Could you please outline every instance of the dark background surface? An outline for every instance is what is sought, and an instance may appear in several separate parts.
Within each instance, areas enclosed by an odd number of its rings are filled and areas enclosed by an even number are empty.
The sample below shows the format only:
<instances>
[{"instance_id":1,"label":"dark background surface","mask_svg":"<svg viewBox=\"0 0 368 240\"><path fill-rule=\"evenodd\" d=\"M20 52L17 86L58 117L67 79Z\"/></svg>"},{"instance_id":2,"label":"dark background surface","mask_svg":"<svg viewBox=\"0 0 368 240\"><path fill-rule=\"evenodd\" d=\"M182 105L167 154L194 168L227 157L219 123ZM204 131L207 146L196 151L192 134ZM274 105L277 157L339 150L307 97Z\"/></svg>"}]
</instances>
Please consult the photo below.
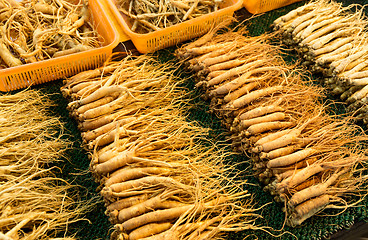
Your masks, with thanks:
<instances>
[{"instance_id":1,"label":"dark background surface","mask_svg":"<svg viewBox=\"0 0 368 240\"><path fill-rule=\"evenodd\" d=\"M281 210L282 205L274 202L269 194L262 191L262 187L257 179L253 177L251 170L246 170L243 177L249 184L248 191L254 195L254 209L269 204L257 212L264 217L256 221L259 226L269 226L275 230L270 230L273 235L285 234L279 237L274 237L263 231L247 231L229 234L228 239L241 239L248 237L247 239L297 239L337 239L359 239L364 236L368 238L368 225L362 223L368 220L368 200L363 201L358 207L350 208L343 212L328 210L318 216L312 217L296 228L283 227L284 215ZM57 165L63 170L57 174L72 183L81 186L73 193L79 200L93 200L94 204L85 216L90 222L83 221L71 224L68 230L70 234L76 234L77 239L109 239L109 231L111 227L104 213L105 208L96 190L98 186L94 181L90 173L88 173L89 161L87 154L83 149L80 134L76 126L76 122L70 118L66 109L67 102L61 95L59 90L62 85L61 80L34 87L50 94L56 105L49 109L53 115L60 117L66 128L66 137L73 142L72 147L68 150L63 163ZM208 103L197 97L201 94L193 87L193 83L190 78L186 87L193 97L189 100L195 103L196 107L190 110L189 120L196 120L204 126L212 129L208 137L216 141L223 140L227 130L222 128L219 120L208 112ZM255 36L270 31L269 27L274 19L303 4L297 3L286 7L263 14L246 22L250 35ZM174 60L173 52L175 47L163 50L155 54L161 61ZM246 10L241 9L236 14L240 20L246 19L251 16ZM235 163L247 161L246 156L234 156L228 160ZM344 5L353 4L363 4L368 2L364 0L346 1L340 0ZM238 166L244 169L249 167L246 163ZM127 46L132 44L127 42Z\"/></svg>"}]
</instances>

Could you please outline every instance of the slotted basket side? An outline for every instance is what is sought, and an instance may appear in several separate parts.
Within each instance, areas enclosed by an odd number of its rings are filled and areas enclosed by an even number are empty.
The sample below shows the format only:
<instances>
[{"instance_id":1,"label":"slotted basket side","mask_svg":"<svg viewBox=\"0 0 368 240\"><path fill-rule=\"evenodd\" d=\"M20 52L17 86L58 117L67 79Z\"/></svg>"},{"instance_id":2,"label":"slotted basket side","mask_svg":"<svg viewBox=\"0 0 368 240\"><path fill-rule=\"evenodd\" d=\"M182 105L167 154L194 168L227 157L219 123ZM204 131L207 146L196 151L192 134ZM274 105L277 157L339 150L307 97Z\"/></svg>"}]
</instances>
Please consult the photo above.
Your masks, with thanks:
<instances>
[{"instance_id":1,"label":"slotted basket side","mask_svg":"<svg viewBox=\"0 0 368 240\"><path fill-rule=\"evenodd\" d=\"M168 47L173 46L177 44L203 35L209 31L212 26L216 25L225 20L225 17L232 16L232 12L231 14L225 14L216 18L210 18L200 22L180 28L174 31L168 33L164 35L158 35L160 36L144 39L132 39L136 46L139 51L146 52L156 51Z\"/></svg>"},{"instance_id":2,"label":"slotted basket side","mask_svg":"<svg viewBox=\"0 0 368 240\"><path fill-rule=\"evenodd\" d=\"M130 30L131 23L128 17L119 11L115 0L107 0L108 5L120 26L123 30L130 38L134 45L140 53L150 53L165 48L173 46L181 42L198 37L208 32L213 26L222 22L225 18L233 16L234 12L242 8L243 2L242 0L225 0L222 8L212 13L203 15L180 23L175 25L145 34L139 34Z\"/></svg>"},{"instance_id":3,"label":"slotted basket side","mask_svg":"<svg viewBox=\"0 0 368 240\"><path fill-rule=\"evenodd\" d=\"M0 70L0 91L6 92L28 87L29 86L43 83L71 76L79 72L95 68L102 66L106 59L112 54L113 50L119 43L119 33L111 18L106 2L99 0L89 0L89 6L93 20L94 27L102 38L101 41L103 42L101 47L65 56L45 60L34 63L25 64L20 66Z\"/></svg>"},{"instance_id":4,"label":"slotted basket side","mask_svg":"<svg viewBox=\"0 0 368 240\"><path fill-rule=\"evenodd\" d=\"M85 57L80 56L76 59L71 60L66 58L66 61L57 61L57 63L52 63L46 64L41 67L36 67L32 69L27 68L23 68L16 71L15 72L13 68L9 73L4 73L4 72L0 74L0 91L10 91L28 87L32 85L40 84L51 81L74 75L79 72L98 67L103 65L103 64L110 54L102 53L97 55Z\"/></svg>"}]
</instances>

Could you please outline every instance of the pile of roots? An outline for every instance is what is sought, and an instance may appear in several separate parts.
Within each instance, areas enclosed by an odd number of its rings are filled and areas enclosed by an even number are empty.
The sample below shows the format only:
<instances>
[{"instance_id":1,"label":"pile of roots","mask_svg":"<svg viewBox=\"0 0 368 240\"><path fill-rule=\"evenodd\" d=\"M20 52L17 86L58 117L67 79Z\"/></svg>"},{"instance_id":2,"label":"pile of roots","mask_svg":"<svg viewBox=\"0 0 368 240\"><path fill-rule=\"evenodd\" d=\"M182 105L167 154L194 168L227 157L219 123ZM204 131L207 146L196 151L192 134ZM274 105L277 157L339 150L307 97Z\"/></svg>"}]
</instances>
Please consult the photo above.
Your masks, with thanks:
<instances>
[{"instance_id":1,"label":"pile of roots","mask_svg":"<svg viewBox=\"0 0 368 240\"><path fill-rule=\"evenodd\" d=\"M90 152L91 160L90 169L100 185L99 190L106 204L106 214L114 227L111 239L188 239L220 239L225 232L253 228L254 220L247 191L243 188L246 183L237 181L231 176L235 169L222 163L226 156L223 151L204 139L208 132L196 123L187 121L184 101L185 91L177 85L181 82L173 78L173 73L167 65L160 64L150 57L143 55L138 57L128 56L119 62L109 61L101 68L80 73L67 80L61 90L65 97L70 100L68 107L71 116L78 121L85 148Z\"/></svg>"},{"instance_id":2,"label":"pile of roots","mask_svg":"<svg viewBox=\"0 0 368 240\"><path fill-rule=\"evenodd\" d=\"M48 163L56 161L61 157L67 144L56 132L61 126L57 118L49 116L46 110L51 103L48 98L33 90L27 90L14 94L0 95L0 199L0 238L6 240L15 240L50 239L60 237L57 239L72 239L65 238L69 224L79 219L83 209L82 205L78 204L70 197L68 192L73 187L60 179L55 177L52 169L48 167Z\"/></svg>"},{"instance_id":3,"label":"pile of roots","mask_svg":"<svg viewBox=\"0 0 368 240\"><path fill-rule=\"evenodd\" d=\"M349 194L362 194L360 187L366 180L363 171L367 158L361 143L367 139L366 135L348 119L331 117L327 112L326 107L319 102L323 90L305 81L295 68L284 63L278 50L268 43L270 36L247 37L244 29L222 33L216 33L216 29L196 41L183 46L176 51L176 55L186 67L196 75L196 87L203 89L203 98L210 100L210 108L230 131L232 144L235 151L240 151L250 156L256 174L261 182L265 184L264 189L274 195L276 201L284 202L288 225L296 226L325 208L340 208L344 209L354 202Z\"/></svg>"},{"instance_id":4,"label":"pile of roots","mask_svg":"<svg viewBox=\"0 0 368 240\"><path fill-rule=\"evenodd\" d=\"M58 0L25 0L19 2L15 0L0 0L0 68L13 67L28 63L31 63L91 49L95 47L99 47L100 43L91 23L91 17L87 2L82 1Z\"/></svg>"},{"instance_id":5,"label":"pile of roots","mask_svg":"<svg viewBox=\"0 0 368 240\"><path fill-rule=\"evenodd\" d=\"M141 0L137 1L129 0L118 0L116 3L118 9L131 20L131 30L143 34L163 29L185 21L191 19L208 14L210 14L216 11L226 4L226 0L208 0L204 1L196 0L175 0L163 1Z\"/></svg>"},{"instance_id":6,"label":"pile of roots","mask_svg":"<svg viewBox=\"0 0 368 240\"><path fill-rule=\"evenodd\" d=\"M303 65L308 66L313 72L322 73L324 76L324 83L334 95L338 95L341 99L347 103L347 108L349 112L353 113L366 124L368 123L367 113L368 109L367 103L368 99L368 40L366 30L368 25L366 16L364 14L364 9L354 5L345 8L340 4L333 1L313 1L298 8L279 18L274 21L273 27L278 33L284 43L297 51L303 60Z\"/></svg>"}]
</instances>

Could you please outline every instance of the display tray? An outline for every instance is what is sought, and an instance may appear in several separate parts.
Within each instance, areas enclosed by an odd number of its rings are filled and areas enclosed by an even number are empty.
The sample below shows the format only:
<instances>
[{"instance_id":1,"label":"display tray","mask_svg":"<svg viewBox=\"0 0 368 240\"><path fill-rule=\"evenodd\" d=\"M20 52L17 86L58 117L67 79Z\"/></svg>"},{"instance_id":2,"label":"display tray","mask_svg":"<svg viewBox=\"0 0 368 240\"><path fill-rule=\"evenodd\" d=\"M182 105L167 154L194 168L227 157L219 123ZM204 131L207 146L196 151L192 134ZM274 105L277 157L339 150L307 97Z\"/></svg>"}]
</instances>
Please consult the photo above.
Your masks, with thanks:
<instances>
[{"instance_id":1,"label":"display tray","mask_svg":"<svg viewBox=\"0 0 368 240\"><path fill-rule=\"evenodd\" d=\"M29 86L43 83L74 75L76 73L101 66L104 62L112 53L115 47L119 44L119 40L124 37L120 37L119 32L110 13L105 1L97 0L89 0L89 8L91 16L91 23L94 27L95 31L99 34L100 38L101 46L90 50L40 61L33 63L24 64L19 66L7 68L0 70L0 91L5 92L25 88Z\"/></svg>"},{"instance_id":2,"label":"display tray","mask_svg":"<svg viewBox=\"0 0 368 240\"><path fill-rule=\"evenodd\" d=\"M249 183L249 191L254 197L254 208L262 208L256 212L263 216L256 221L259 226L266 225L276 230L283 230L272 232L276 235L286 232L290 232L279 237L274 237L263 231L252 231L248 230L229 234L225 238L230 240L251 239L271 240L276 239L285 240L289 239L310 240L319 239L350 240L358 240L362 238L368 238L368 227L367 223L368 219L368 198L361 202L359 206L350 208L339 214L333 211L327 211L328 216L315 216L309 219L303 225L293 228L283 226L285 214L281 210L282 204L274 203L269 193L263 191L259 181L252 176L252 171L244 164L244 177ZM96 191L97 185L88 171L89 161L87 153L80 147L82 143L76 122L70 117L66 108L67 102L60 93L61 81L47 82L37 87L46 93L50 93L55 104L50 110L55 116L59 116L66 129L67 136L73 145L66 153L66 157L62 162L58 162L58 168L63 170L54 173L66 180L80 186L79 197L84 200L99 199L99 195ZM85 221L71 223L68 229L69 233L75 233L78 240L97 239L105 240L109 239L109 230L112 226L104 214L104 207L102 202L97 202L84 217L91 222ZM220 121L215 116L208 113L208 103L198 98L199 90L195 90L193 80L188 79L187 89L191 97L195 97L196 108L191 110L187 120L194 120L211 129L210 140L217 141L219 137L228 131L221 127ZM248 18L246 22L250 35L255 36L270 31L269 25L278 17L303 4L297 3L286 7L269 12L259 16L248 19L251 15L242 9L235 13L240 22ZM177 47L171 47L158 51L155 55L162 61L174 60L173 52ZM338 0L345 4L363 4L367 0ZM231 160L235 164L247 158L236 156ZM132 42L124 42L128 47Z\"/></svg>"},{"instance_id":3,"label":"display tray","mask_svg":"<svg viewBox=\"0 0 368 240\"><path fill-rule=\"evenodd\" d=\"M173 46L181 42L195 38L204 34L215 25L219 24L227 18L232 16L234 12L242 7L242 0L225 0L221 5L219 10L176 24L172 26L144 34L137 33L131 30L132 22L130 18L124 14L120 12L116 4L116 0L107 0L107 3L111 10L113 15L121 28L132 41L137 49L140 53L149 53L168 47Z\"/></svg>"}]
</instances>

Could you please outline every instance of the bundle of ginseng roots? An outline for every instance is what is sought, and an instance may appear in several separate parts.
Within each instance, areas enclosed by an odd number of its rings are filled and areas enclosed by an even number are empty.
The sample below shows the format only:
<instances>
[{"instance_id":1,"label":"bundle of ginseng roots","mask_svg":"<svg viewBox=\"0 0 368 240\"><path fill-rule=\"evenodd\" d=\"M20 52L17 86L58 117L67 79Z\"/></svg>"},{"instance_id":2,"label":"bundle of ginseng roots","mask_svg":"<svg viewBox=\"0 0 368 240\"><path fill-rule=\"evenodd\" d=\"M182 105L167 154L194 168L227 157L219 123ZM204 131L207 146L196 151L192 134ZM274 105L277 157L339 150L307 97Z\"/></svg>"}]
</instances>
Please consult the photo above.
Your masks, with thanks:
<instances>
[{"instance_id":1,"label":"bundle of ginseng roots","mask_svg":"<svg viewBox=\"0 0 368 240\"><path fill-rule=\"evenodd\" d=\"M322 89L305 82L295 68L284 63L278 50L269 44L270 36L246 37L245 28L220 34L215 29L194 42L184 45L176 51L176 55L196 76L196 86L204 91L203 97L210 101L210 109L220 118L231 133L231 139L234 151L240 151L250 156L255 172L261 182L265 184L264 189L274 195L276 201L284 202L288 225L296 226L325 208L340 208L344 209L355 201L349 195L362 194L360 187L366 180L363 171L366 161L365 150L359 148L361 143L368 137L355 125L350 123L349 119L336 119L329 115L325 107L319 102L322 95Z\"/></svg>"},{"instance_id":2,"label":"bundle of ginseng roots","mask_svg":"<svg viewBox=\"0 0 368 240\"><path fill-rule=\"evenodd\" d=\"M163 0L159 1L149 0L117 0L116 5L121 12L131 19L131 31L143 34L163 29L180 23L184 21L215 12L224 4L225 0L205 0L207 1L199 0Z\"/></svg>"},{"instance_id":3,"label":"bundle of ginseng roots","mask_svg":"<svg viewBox=\"0 0 368 240\"><path fill-rule=\"evenodd\" d=\"M13 67L28 63L31 63L91 49L100 46L98 37L91 24L91 18L87 2L81 1L78 2L65 0L26 0L19 2L12 0L0 0L0 68Z\"/></svg>"},{"instance_id":4,"label":"bundle of ginseng roots","mask_svg":"<svg viewBox=\"0 0 368 240\"><path fill-rule=\"evenodd\" d=\"M363 120L364 124L368 123L367 113L368 111L368 47L366 29L368 25L366 16L364 14L364 8L353 5L344 8L336 2L323 0L325 1L313 1L292 11L285 15L275 20L273 26L279 35L284 43L297 51L303 60L303 65L308 66L313 72L322 73L324 83L332 93L340 97L342 101L346 102L348 111L353 114L359 119Z\"/></svg>"},{"instance_id":5,"label":"bundle of ginseng roots","mask_svg":"<svg viewBox=\"0 0 368 240\"><path fill-rule=\"evenodd\" d=\"M153 58L143 55L138 57L128 56L119 62L108 61L102 68L80 73L67 80L61 90L65 97L70 100L68 107L70 113L78 122L86 149L90 152L91 160L90 168L100 186L100 190L107 207L106 213L114 227L111 239L188 239L221 239L225 231L233 231L252 228L256 229L253 222L255 218L250 206L249 195L244 188L245 183L237 181L232 177L235 169L222 163L227 154L210 143L204 141L207 131L196 123L188 121L184 108L185 91L177 85L181 82L174 79L172 71L167 65L157 63Z\"/></svg>"},{"instance_id":6,"label":"bundle of ginseng roots","mask_svg":"<svg viewBox=\"0 0 368 240\"><path fill-rule=\"evenodd\" d=\"M68 224L81 219L81 215L85 209L81 204L74 201L70 195L72 187L62 179L57 178L48 164L59 159L68 145L55 130L61 127L59 120L54 117L50 117L46 110L51 105L51 101L45 96L34 90L26 90L18 93L0 96L0 215L0 239L6 240L59 239L75 239L65 237L67 234Z\"/></svg>"}]
</instances>

